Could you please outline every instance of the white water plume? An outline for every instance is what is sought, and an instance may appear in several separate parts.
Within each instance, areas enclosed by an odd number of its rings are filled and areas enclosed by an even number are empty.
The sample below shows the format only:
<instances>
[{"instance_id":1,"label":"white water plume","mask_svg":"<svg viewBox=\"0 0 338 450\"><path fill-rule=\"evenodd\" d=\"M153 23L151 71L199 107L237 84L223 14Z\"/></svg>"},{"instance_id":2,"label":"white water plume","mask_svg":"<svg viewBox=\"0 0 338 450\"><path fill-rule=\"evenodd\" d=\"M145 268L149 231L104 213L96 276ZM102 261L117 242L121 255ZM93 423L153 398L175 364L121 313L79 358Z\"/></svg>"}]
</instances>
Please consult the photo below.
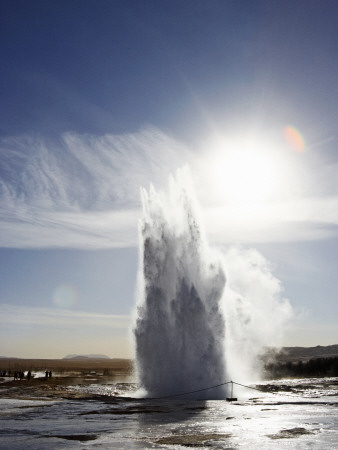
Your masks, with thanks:
<instances>
[{"instance_id":1,"label":"white water plume","mask_svg":"<svg viewBox=\"0 0 338 450\"><path fill-rule=\"evenodd\" d=\"M140 300L135 332L137 365L139 380L150 396L160 396L188 392L219 384L226 378L224 352L225 325L220 305L225 283L225 277L220 256L216 251L211 251L204 238L193 193L191 189L187 169L177 173L177 180L171 179L168 194L157 193L152 187L149 193L142 191L143 209L143 218L141 224L141 263ZM225 387L207 393L207 398L221 398L225 396ZM197 396L203 398L203 392Z\"/></svg>"},{"instance_id":2,"label":"white water plume","mask_svg":"<svg viewBox=\"0 0 338 450\"><path fill-rule=\"evenodd\" d=\"M170 178L168 193L157 192L152 186L149 191L142 190L143 215L140 225L140 265L137 314L134 332L135 338L137 372L140 386L146 391L148 396L158 397L200 390L194 398L225 398L229 390L227 385L215 389L202 390L231 380L241 381L255 378L258 366L257 357L264 346L279 344L279 332L290 312L289 304L280 298L280 282L271 274L267 261L257 252L232 249L225 255L210 247L206 241L189 175L188 169L178 170L176 178ZM227 284L225 273L227 267Z\"/></svg>"}]
</instances>

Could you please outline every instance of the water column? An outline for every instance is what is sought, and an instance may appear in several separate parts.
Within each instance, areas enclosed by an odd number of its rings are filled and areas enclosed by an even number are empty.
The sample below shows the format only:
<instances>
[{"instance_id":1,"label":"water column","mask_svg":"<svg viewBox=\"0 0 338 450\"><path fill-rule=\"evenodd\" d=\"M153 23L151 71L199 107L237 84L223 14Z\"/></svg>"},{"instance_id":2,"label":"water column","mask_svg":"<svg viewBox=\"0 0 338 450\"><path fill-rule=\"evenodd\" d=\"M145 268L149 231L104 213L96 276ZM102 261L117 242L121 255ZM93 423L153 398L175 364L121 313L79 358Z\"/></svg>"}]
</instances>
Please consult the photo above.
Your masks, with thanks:
<instances>
[{"instance_id":1,"label":"water column","mask_svg":"<svg viewBox=\"0 0 338 450\"><path fill-rule=\"evenodd\" d=\"M134 332L135 340L137 371L140 385L146 390L149 396L162 396L192 391L219 384L226 380L224 341L225 341L225 323L220 304L225 284L225 276L220 256L216 250L210 248L205 238L188 170L184 169L177 172L176 178L171 178L167 192L157 192L152 186L149 191L142 190L143 217L140 222L140 266L137 314ZM225 386L195 394L195 398L225 398L227 393Z\"/></svg>"}]
</instances>

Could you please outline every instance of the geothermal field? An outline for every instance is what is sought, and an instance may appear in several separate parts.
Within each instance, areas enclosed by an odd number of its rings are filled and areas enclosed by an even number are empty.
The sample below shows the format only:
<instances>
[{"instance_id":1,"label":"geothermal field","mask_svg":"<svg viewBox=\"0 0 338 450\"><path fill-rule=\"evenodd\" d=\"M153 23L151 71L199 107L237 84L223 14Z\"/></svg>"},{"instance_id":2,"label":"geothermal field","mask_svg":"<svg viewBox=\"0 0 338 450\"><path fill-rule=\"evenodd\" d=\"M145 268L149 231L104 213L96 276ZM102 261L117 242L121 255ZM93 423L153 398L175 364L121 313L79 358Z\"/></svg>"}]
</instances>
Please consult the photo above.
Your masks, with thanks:
<instances>
[{"instance_id":1,"label":"geothermal field","mask_svg":"<svg viewBox=\"0 0 338 450\"><path fill-rule=\"evenodd\" d=\"M130 365L126 363L124 368L119 364L116 371L110 369L110 375L103 375L96 361L86 361L87 369L74 363L71 374L64 371L64 362L59 360L60 373L55 360L53 378L45 378L44 373L32 371L34 378L15 381L6 377L1 378L0 395L1 449L85 448L89 447L106 449L155 448L217 448L248 449L259 448L336 449L338 441L338 428L337 405L338 378L278 379L250 385L251 389L234 385L233 394L238 399L231 402L224 400L206 400L204 391L201 400L194 394L159 399L143 398L138 390L138 386L130 373ZM16 364L29 363L29 360L17 360Z\"/></svg>"},{"instance_id":2,"label":"geothermal field","mask_svg":"<svg viewBox=\"0 0 338 450\"><path fill-rule=\"evenodd\" d=\"M326 377L270 379L262 381L264 373L262 356L266 345L278 345L291 308L282 296L279 283L269 271L266 261L257 253L230 249L225 256L208 246L187 172L179 171L176 179L171 179L168 194L151 189L143 194L143 215L140 225L140 266L134 327L135 361L79 358L64 360L29 360L1 359L2 371L6 370L1 379L0 390L1 449L84 448L208 448L255 449L292 448L335 449L338 444L338 378L331 376ZM335 375L336 367L325 362L328 375ZM14 372L23 372L23 377L14 380ZM300 365L305 371L312 367ZM27 378L28 369L32 377Z\"/></svg>"}]
</instances>

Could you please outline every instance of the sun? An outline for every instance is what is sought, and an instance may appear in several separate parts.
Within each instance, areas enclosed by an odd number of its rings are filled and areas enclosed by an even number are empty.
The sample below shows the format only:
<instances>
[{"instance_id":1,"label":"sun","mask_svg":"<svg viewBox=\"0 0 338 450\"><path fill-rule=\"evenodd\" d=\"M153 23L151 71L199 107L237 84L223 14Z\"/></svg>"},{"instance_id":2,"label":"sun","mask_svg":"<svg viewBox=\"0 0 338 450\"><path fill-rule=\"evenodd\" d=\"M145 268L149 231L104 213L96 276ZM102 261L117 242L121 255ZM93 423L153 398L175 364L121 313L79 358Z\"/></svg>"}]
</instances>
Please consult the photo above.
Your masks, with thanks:
<instances>
[{"instance_id":1,"label":"sun","mask_svg":"<svg viewBox=\"0 0 338 450\"><path fill-rule=\"evenodd\" d=\"M283 162L280 158L279 154L268 143L263 140L245 139L233 139L231 140L219 139L210 154L209 172L214 195L231 203L262 203L273 200L274 198L279 197L283 189L283 180L282 176L283 168Z\"/></svg>"}]
</instances>

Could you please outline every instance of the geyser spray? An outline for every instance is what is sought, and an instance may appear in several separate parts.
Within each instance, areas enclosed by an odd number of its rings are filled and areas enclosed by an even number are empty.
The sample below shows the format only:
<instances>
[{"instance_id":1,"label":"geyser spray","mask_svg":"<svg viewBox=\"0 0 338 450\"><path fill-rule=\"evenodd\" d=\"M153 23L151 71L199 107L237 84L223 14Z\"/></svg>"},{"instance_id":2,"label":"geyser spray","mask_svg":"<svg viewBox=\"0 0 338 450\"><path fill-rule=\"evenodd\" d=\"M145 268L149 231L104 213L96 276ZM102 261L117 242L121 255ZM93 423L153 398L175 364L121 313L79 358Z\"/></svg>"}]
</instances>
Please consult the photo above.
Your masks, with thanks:
<instances>
[{"instance_id":1,"label":"geyser spray","mask_svg":"<svg viewBox=\"0 0 338 450\"><path fill-rule=\"evenodd\" d=\"M139 297L135 329L136 359L139 383L147 392L149 396L163 396L188 392L219 384L226 380L225 351L225 322L220 304L226 280L220 254L208 246L199 218L197 205L191 186L188 168L177 171L177 177L170 179L168 193L157 192L152 186L148 192L142 190L143 215L140 225L140 268ZM224 398L226 394L226 385L221 387L195 394L195 398Z\"/></svg>"}]
</instances>

